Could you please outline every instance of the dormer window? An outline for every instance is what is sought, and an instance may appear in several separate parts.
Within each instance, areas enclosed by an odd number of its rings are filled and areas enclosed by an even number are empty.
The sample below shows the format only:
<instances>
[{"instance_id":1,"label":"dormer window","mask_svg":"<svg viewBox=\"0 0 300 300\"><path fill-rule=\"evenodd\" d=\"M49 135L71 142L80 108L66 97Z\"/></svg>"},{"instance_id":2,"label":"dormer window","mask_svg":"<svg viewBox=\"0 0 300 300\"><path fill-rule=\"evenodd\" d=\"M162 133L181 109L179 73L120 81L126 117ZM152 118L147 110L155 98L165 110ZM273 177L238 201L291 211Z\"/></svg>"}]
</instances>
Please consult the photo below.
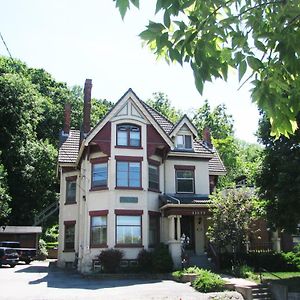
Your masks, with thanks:
<instances>
[{"instance_id":1,"label":"dormer window","mask_svg":"<svg viewBox=\"0 0 300 300\"><path fill-rule=\"evenodd\" d=\"M192 149L192 136L190 135L177 135L176 138L176 148L181 149Z\"/></svg>"},{"instance_id":2,"label":"dormer window","mask_svg":"<svg viewBox=\"0 0 300 300\"><path fill-rule=\"evenodd\" d=\"M128 124L119 124L121 125L117 125L117 146L126 147L140 147L141 145L141 130L139 126Z\"/></svg>"}]
</instances>

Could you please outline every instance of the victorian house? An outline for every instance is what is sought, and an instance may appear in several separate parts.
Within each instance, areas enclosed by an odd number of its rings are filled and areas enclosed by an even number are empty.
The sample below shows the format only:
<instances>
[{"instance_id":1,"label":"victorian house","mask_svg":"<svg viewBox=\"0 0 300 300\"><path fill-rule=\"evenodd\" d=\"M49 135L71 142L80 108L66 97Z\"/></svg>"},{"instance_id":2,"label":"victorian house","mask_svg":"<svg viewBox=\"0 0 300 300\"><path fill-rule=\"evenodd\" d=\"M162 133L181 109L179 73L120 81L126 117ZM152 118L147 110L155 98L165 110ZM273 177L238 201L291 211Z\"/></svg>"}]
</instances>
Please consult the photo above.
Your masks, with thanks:
<instances>
[{"instance_id":1,"label":"victorian house","mask_svg":"<svg viewBox=\"0 0 300 300\"><path fill-rule=\"evenodd\" d=\"M71 108L66 104L65 115L65 124L60 136L59 161L60 189L59 240L58 265L64 266L78 258L78 269L82 272L89 272L92 267L92 262L103 249L111 248L122 249L125 259L136 259L140 249L151 249L160 242L168 244L175 266L181 265L181 237L188 239L188 249L194 256L204 254L208 246L206 237L208 209L208 196L214 189L219 177L227 172L211 142L209 131L205 129L201 137L186 114L175 124L145 103L130 89L118 100L114 106L99 122L93 129L90 125L91 99L92 82L87 78L84 89L84 117L82 131L70 129Z\"/></svg>"}]
</instances>

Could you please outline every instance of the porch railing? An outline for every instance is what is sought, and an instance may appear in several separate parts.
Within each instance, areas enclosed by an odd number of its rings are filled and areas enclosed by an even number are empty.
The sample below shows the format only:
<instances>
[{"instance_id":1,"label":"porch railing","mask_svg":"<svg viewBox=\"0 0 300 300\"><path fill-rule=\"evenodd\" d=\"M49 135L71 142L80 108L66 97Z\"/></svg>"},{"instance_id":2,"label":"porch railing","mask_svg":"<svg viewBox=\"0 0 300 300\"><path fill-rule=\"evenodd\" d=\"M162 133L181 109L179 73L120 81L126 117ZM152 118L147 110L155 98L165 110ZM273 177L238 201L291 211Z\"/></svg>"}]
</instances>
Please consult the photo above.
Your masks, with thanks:
<instances>
[{"instance_id":1,"label":"porch railing","mask_svg":"<svg viewBox=\"0 0 300 300\"><path fill-rule=\"evenodd\" d=\"M272 242L250 242L248 248L248 252L266 252L273 251L273 247Z\"/></svg>"}]
</instances>

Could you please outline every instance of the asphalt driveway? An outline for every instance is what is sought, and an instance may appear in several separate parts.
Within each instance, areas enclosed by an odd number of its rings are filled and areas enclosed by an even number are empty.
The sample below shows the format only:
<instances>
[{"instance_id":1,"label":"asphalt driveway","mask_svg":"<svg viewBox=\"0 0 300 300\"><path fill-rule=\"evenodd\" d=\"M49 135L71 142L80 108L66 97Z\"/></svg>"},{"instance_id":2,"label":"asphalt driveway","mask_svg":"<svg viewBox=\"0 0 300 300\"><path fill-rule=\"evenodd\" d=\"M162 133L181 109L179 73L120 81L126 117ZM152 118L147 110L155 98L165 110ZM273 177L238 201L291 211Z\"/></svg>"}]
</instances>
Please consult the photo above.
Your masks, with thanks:
<instances>
[{"instance_id":1,"label":"asphalt driveway","mask_svg":"<svg viewBox=\"0 0 300 300\"><path fill-rule=\"evenodd\" d=\"M121 280L93 279L87 279L77 274L70 272L65 272L56 268L49 268L49 262L43 262L35 261L28 265L19 264L14 268L2 266L0 269L0 299L3 300L55 300L82 299L89 300L98 299L102 300L139 299L160 299L169 300L208 299L205 295L197 292L187 284L177 283L170 280L139 280L135 279Z\"/></svg>"}]
</instances>

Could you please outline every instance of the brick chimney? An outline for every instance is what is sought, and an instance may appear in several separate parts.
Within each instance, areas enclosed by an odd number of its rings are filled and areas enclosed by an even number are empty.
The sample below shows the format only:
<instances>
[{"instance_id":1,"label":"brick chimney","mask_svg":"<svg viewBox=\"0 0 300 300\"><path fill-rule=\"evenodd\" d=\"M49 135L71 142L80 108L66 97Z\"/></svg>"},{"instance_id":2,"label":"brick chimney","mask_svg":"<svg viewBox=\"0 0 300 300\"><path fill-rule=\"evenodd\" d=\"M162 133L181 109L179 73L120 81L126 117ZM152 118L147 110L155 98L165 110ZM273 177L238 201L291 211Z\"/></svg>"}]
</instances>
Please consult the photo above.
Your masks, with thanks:
<instances>
[{"instance_id":1,"label":"brick chimney","mask_svg":"<svg viewBox=\"0 0 300 300\"><path fill-rule=\"evenodd\" d=\"M212 148L213 147L211 139L211 135L210 130L208 127L205 127L202 134L203 140L206 145L210 148Z\"/></svg>"},{"instance_id":2,"label":"brick chimney","mask_svg":"<svg viewBox=\"0 0 300 300\"><path fill-rule=\"evenodd\" d=\"M84 101L83 120L83 131L84 135L86 135L90 132L91 126L90 122L91 118L91 98L92 80L90 79L86 79L84 89Z\"/></svg>"},{"instance_id":3,"label":"brick chimney","mask_svg":"<svg viewBox=\"0 0 300 300\"><path fill-rule=\"evenodd\" d=\"M63 133L66 135L68 135L70 131L71 119L71 107L70 103L65 103L64 116L64 124Z\"/></svg>"}]
</instances>

